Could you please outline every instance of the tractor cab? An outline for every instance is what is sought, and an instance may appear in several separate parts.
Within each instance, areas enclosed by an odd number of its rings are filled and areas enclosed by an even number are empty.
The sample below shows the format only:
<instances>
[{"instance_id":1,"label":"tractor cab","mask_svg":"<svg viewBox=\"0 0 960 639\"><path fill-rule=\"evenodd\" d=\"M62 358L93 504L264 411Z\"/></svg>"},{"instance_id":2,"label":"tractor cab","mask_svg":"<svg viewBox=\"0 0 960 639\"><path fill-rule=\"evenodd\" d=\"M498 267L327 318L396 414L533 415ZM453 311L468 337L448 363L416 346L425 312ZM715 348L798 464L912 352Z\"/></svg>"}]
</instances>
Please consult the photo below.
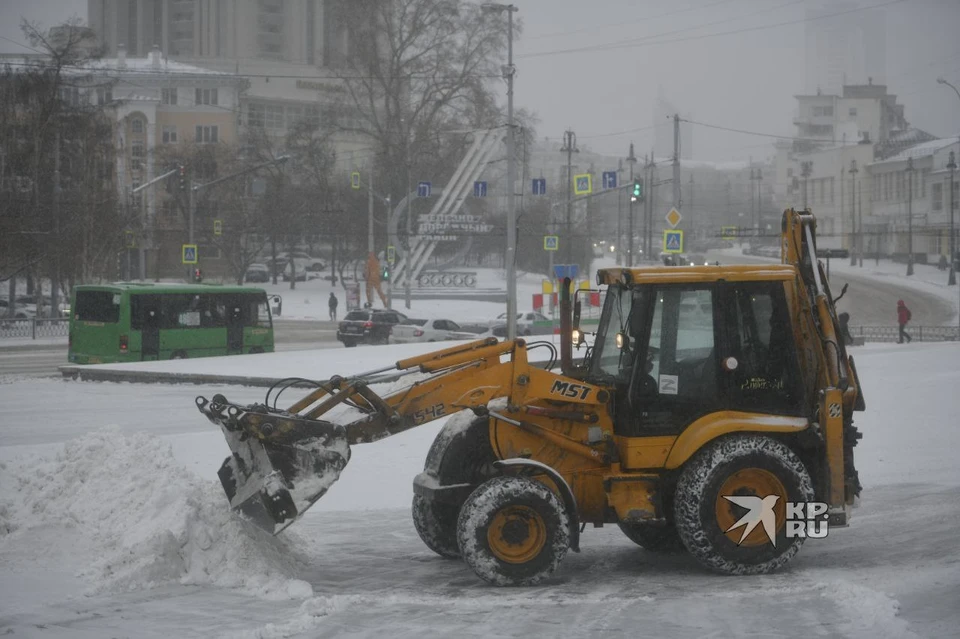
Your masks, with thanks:
<instances>
[{"instance_id":1,"label":"tractor cab","mask_svg":"<svg viewBox=\"0 0 960 639\"><path fill-rule=\"evenodd\" d=\"M580 370L585 381L615 387L614 433L621 436L676 435L700 417L723 410L791 416L803 416L806 404L788 302L796 272L791 266L740 267L696 267L680 272L673 269L608 269L597 274L600 282L608 285L604 306L594 342Z\"/></svg>"}]
</instances>

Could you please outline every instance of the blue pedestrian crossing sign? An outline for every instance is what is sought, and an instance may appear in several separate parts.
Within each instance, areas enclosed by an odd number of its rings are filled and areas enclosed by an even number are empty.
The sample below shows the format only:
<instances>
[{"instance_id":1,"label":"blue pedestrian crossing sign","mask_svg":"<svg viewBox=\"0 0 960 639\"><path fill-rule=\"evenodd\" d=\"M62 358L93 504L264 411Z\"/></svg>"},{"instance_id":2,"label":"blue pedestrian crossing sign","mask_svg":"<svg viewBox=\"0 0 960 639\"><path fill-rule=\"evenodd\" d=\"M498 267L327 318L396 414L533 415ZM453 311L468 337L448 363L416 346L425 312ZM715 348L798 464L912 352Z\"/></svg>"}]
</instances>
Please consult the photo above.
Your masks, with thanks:
<instances>
[{"instance_id":1,"label":"blue pedestrian crossing sign","mask_svg":"<svg viewBox=\"0 0 960 639\"><path fill-rule=\"evenodd\" d=\"M604 189L613 189L617 187L617 175L616 171L605 171L602 175Z\"/></svg>"},{"instance_id":2,"label":"blue pedestrian crossing sign","mask_svg":"<svg viewBox=\"0 0 960 639\"><path fill-rule=\"evenodd\" d=\"M182 264L198 264L198 252L197 245L193 244L182 244Z\"/></svg>"},{"instance_id":3,"label":"blue pedestrian crossing sign","mask_svg":"<svg viewBox=\"0 0 960 639\"><path fill-rule=\"evenodd\" d=\"M679 253L683 252L683 230L664 230L663 239L663 252L668 253Z\"/></svg>"},{"instance_id":4,"label":"blue pedestrian crossing sign","mask_svg":"<svg viewBox=\"0 0 960 639\"><path fill-rule=\"evenodd\" d=\"M474 186L474 197L487 197L487 181L475 181Z\"/></svg>"},{"instance_id":5,"label":"blue pedestrian crossing sign","mask_svg":"<svg viewBox=\"0 0 960 639\"><path fill-rule=\"evenodd\" d=\"M431 182L419 182L417 188L417 197L430 197L431 193Z\"/></svg>"},{"instance_id":6,"label":"blue pedestrian crossing sign","mask_svg":"<svg viewBox=\"0 0 960 639\"><path fill-rule=\"evenodd\" d=\"M554 276L556 280L561 280L568 277L573 280L577 279L579 272L579 266L576 264L556 264L554 267Z\"/></svg>"},{"instance_id":7,"label":"blue pedestrian crossing sign","mask_svg":"<svg viewBox=\"0 0 960 639\"><path fill-rule=\"evenodd\" d=\"M559 237L556 235L545 235L544 238L544 250L549 251L557 251L559 247Z\"/></svg>"},{"instance_id":8,"label":"blue pedestrian crossing sign","mask_svg":"<svg viewBox=\"0 0 960 639\"><path fill-rule=\"evenodd\" d=\"M546 182L545 178L536 178L532 180L532 195L546 195Z\"/></svg>"},{"instance_id":9,"label":"blue pedestrian crossing sign","mask_svg":"<svg viewBox=\"0 0 960 639\"><path fill-rule=\"evenodd\" d=\"M574 176L574 191L576 195L584 195L592 193L592 176L589 174L580 174Z\"/></svg>"}]
</instances>

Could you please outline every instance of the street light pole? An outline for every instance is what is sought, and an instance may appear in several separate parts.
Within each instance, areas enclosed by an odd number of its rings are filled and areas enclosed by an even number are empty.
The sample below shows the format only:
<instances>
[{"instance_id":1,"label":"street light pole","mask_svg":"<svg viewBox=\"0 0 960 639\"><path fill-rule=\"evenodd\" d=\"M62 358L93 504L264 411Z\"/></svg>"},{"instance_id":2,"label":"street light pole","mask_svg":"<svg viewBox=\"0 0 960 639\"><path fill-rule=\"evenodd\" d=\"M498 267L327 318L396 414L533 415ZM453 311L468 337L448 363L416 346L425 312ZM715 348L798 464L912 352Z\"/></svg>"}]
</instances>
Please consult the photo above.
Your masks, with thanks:
<instances>
[{"instance_id":1,"label":"street light pole","mask_svg":"<svg viewBox=\"0 0 960 639\"><path fill-rule=\"evenodd\" d=\"M629 229L627 255L627 267L633 267L633 253L635 244L634 235L634 202L631 196L628 209L629 221ZM634 167L637 161L635 156L633 143L631 141L629 149L629 154L626 160L630 166L630 185L634 180Z\"/></svg>"},{"instance_id":2,"label":"street light pole","mask_svg":"<svg viewBox=\"0 0 960 639\"><path fill-rule=\"evenodd\" d=\"M808 179L812 172L812 161L803 161L801 164L801 174L803 178L803 208L805 211L808 207Z\"/></svg>"},{"instance_id":3,"label":"street light pole","mask_svg":"<svg viewBox=\"0 0 960 639\"><path fill-rule=\"evenodd\" d=\"M514 107L513 103L514 93L513 86L515 71L513 63L513 13L519 10L514 4L485 3L481 6L484 11L500 13L506 10L508 27L508 64L500 69L507 82L507 129L506 145L507 161L507 231L505 260L506 264L507 292L507 340L513 340L516 336L516 312L517 304L516 273L516 256L517 224L515 202L515 179L516 169L515 148Z\"/></svg>"},{"instance_id":4,"label":"street light pole","mask_svg":"<svg viewBox=\"0 0 960 639\"><path fill-rule=\"evenodd\" d=\"M850 247L850 266L856 266L856 249L858 244L856 230L856 176L858 172L857 164L855 159L851 159L851 164L848 172L851 176L851 224Z\"/></svg>"},{"instance_id":5,"label":"street light pole","mask_svg":"<svg viewBox=\"0 0 960 639\"><path fill-rule=\"evenodd\" d=\"M951 151L949 154L949 160L946 167L950 172L950 180L949 184L950 194L950 214L949 249L950 253L949 258L949 267L948 286L956 285L956 276L955 261L957 258L957 252L955 240L954 211L955 206L954 197L954 172L957 167L955 159L955 152Z\"/></svg>"},{"instance_id":6,"label":"street light pole","mask_svg":"<svg viewBox=\"0 0 960 639\"><path fill-rule=\"evenodd\" d=\"M907 163L908 191L908 254L907 271L906 275L910 276L914 275L913 259L914 261L913 250L912 223L912 185L913 161L911 156Z\"/></svg>"}]
</instances>

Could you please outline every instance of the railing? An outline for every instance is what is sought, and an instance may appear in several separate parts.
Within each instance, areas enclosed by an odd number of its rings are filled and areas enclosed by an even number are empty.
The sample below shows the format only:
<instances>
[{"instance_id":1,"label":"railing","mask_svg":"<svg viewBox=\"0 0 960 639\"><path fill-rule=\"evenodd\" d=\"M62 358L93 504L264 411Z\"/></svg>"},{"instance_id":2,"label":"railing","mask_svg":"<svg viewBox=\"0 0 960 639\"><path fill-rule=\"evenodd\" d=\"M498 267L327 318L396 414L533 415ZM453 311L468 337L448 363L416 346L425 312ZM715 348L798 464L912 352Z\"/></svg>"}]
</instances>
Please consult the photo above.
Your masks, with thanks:
<instances>
[{"instance_id":1,"label":"railing","mask_svg":"<svg viewBox=\"0 0 960 639\"><path fill-rule=\"evenodd\" d=\"M29 319L0 319L0 339L33 339L53 337L64 337L68 335L69 329L69 319L59 318L33 318Z\"/></svg>"},{"instance_id":2,"label":"railing","mask_svg":"<svg viewBox=\"0 0 960 639\"><path fill-rule=\"evenodd\" d=\"M916 326L908 325L905 330L913 340L934 342L947 341L957 341L960 337L960 329L956 326ZM850 326L850 333L855 338L862 338L867 342L895 342L899 340L899 326Z\"/></svg>"}]
</instances>

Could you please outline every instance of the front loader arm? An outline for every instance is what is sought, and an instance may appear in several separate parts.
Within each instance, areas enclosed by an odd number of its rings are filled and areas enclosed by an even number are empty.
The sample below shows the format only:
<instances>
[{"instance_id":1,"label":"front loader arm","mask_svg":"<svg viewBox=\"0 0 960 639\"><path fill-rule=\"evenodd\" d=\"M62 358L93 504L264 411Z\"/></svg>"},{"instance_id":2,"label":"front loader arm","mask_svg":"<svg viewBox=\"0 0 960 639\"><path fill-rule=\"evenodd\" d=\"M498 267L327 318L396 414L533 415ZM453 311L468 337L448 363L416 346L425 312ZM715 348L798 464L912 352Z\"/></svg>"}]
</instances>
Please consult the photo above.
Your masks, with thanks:
<instances>
[{"instance_id":1,"label":"front loader arm","mask_svg":"<svg viewBox=\"0 0 960 639\"><path fill-rule=\"evenodd\" d=\"M603 391L528 365L525 341L500 342L491 337L404 360L391 366L349 378L337 377L315 383L316 388L287 409L270 408L267 403L244 406L232 404L219 394L210 401L198 396L197 407L214 423L220 426L232 453L219 470L219 476L232 506L248 515L253 522L275 534L291 524L335 483L350 457L350 445L376 441L465 409L481 410L493 399L507 397L508 410L548 398L576 405L601 404L607 400ZM371 385L394 382L411 375L410 382L381 396L372 389Z\"/></svg>"}]
</instances>

